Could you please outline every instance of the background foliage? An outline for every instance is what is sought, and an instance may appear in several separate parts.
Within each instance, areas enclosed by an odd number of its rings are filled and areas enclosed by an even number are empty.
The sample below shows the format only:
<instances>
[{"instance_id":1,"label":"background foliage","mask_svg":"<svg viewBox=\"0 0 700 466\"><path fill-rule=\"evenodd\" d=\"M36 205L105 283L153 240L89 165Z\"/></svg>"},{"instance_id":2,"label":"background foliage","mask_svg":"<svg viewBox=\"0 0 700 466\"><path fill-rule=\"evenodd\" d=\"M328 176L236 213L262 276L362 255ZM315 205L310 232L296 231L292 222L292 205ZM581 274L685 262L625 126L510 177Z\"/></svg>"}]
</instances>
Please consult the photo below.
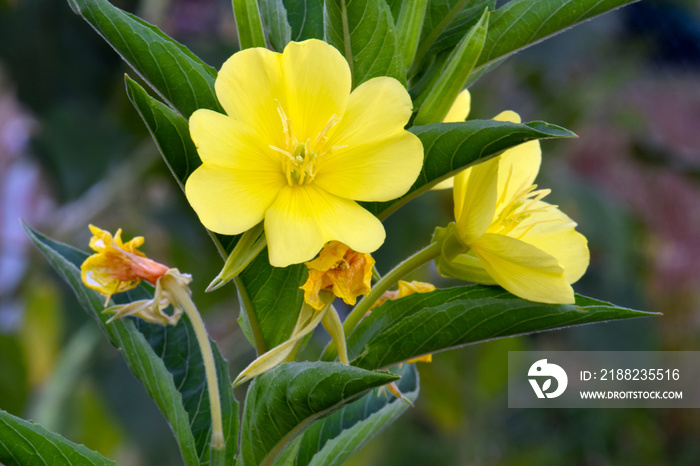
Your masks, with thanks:
<instances>
[{"instance_id":1,"label":"background foliage","mask_svg":"<svg viewBox=\"0 0 700 466\"><path fill-rule=\"evenodd\" d=\"M488 118L509 107L525 118L554 122L578 132L580 140L542 143L545 155L540 186L555 188L551 198L573 216L592 245L592 266L576 291L628 307L665 312L665 317L605 324L497 341L437 355L432 365L420 365L422 384L419 404L352 460L357 464L698 464L698 414L690 410L507 410L505 387L507 350L517 349L590 350L698 350L700 297L696 285L700 270L699 212L700 116L700 14L694 2L645 1L586 24L513 57L472 86L472 117ZM16 217L70 244L87 244L89 221L111 230L124 226L126 235L144 234L148 255L201 277L193 283L194 299L206 314L208 329L237 374L253 356L236 323L237 305L232 292L202 293L221 262L163 163L124 91L124 62L64 3L50 0L0 1L0 208L2 212L0 294L0 408L37 422L124 464L181 464L174 438L152 402L119 357L83 316L70 292L29 248ZM213 0L119 1L114 3L160 26L216 68L237 48L230 2ZM434 226L451 220L451 193L429 193L387 219L389 242L375 255L382 273L398 259L426 243ZM427 268L415 277L448 285Z\"/></svg>"}]
</instances>

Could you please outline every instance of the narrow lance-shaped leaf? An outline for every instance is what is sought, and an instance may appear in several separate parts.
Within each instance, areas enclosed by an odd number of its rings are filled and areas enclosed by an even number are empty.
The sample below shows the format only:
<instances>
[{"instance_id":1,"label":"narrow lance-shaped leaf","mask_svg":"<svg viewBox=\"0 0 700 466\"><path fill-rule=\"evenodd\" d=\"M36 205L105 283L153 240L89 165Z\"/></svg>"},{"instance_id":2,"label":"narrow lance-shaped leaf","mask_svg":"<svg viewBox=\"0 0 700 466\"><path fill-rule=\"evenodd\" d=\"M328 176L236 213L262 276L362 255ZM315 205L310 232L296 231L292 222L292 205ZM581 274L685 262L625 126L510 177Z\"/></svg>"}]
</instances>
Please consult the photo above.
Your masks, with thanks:
<instances>
[{"instance_id":1,"label":"narrow lance-shaped leaf","mask_svg":"<svg viewBox=\"0 0 700 466\"><path fill-rule=\"evenodd\" d=\"M493 11L495 4L495 0L430 0L426 13L420 40L414 63L409 72L410 77L415 75L423 65L425 60L431 56L450 49L456 45L473 25L477 23L485 8Z\"/></svg>"},{"instance_id":2,"label":"narrow lance-shaped leaf","mask_svg":"<svg viewBox=\"0 0 700 466\"><path fill-rule=\"evenodd\" d=\"M408 359L460 346L493 339L526 334L584 324L621 319L652 316L657 314L622 308L609 303L577 295L575 305L560 305L536 303L518 298L498 287L472 285L413 295L393 301L388 301L376 309L362 321L348 339L348 348L352 364L368 369L387 367Z\"/></svg>"},{"instance_id":3,"label":"narrow lance-shaped leaf","mask_svg":"<svg viewBox=\"0 0 700 466\"><path fill-rule=\"evenodd\" d=\"M379 76L393 77L405 84L406 74L402 48L390 9L384 0L369 0L364 2L343 0L326 0L324 13L326 40L345 56L351 68L353 79L353 86L356 87L371 78Z\"/></svg>"},{"instance_id":4,"label":"narrow lance-shaped leaf","mask_svg":"<svg viewBox=\"0 0 700 466\"><path fill-rule=\"evenodd\" d=\"M426 8L428 4L428 0L408 0L401 3L400 12L396 21L396 25L401 46L404 54L405 64L407 68L411 65L415 56L423 24Z\"/></svg>"},{"instance_id":5,"label":"narrow lance-shaped leaf","mask_svg":"<svg viewBox=\"0 0 700 466\"><path fill-rule=\"evenodd\" d=\"M330 415L314 422L308 430L304 432L299 446L295 465L300 466L310 465L317 466L334 466L343 464L349 457L397 419L409 408L409 404L405 401L395 397L385 389L380 388L374 390ZM395 372L402 377L395 383L405 399L412 403L416 402L419 392L419 378L415 364L404 364ZM377 392L383 389L383 393Z\"/></svg>"},{"instance_id":6,"label":"narrow lance-shaped leaf","mask_svg":"<svg viewBox=\"0 0 700 466\"><path fill-rule=\"evenodd\" d=\"M586 20L633 2L634 0L512 0L494 12L491 19L491 23L482 54L477 64L478 68L485 66Z\"/></svg>"},{"instance_id":7,"label":"narrow lance-shaped leaf","mask_svg":"<svg viewBox=\"0 0 700 466\"><path fill-rule=\"evenodd\" d=\"M187 120L169 107L153 98L137 83L128 76L125 76L127 95L143 120L150 132L167 165L175 179L182 188L186 179L202 163L189 133L189 126Z\"/></svg>"},{"instance_id":8,"label":"narrow lance-shaped leaf","mask_svg":"<svg viewBox=\"0 0 700 466\"><path fill-rule=\"evenodd\" d=\"M440 123L410 128L410 130L420 138L424 149L424 166L415 183L404 196L393 201L378 203L363 203L364 207L382 219L386 218L404 204L426 191L439 182L455 174L464 168L479 161L483 161L509 148L530 140L552 138L575 137L575 134L561 127L543 122L534 122L519 124L489 120L470 120L465 122L455 123Z\"/></svg>"},{"instance_id":9,"label":"narrow lance-shaped leaf","mask_svg":"<svg viewBox=\"0 0 700 466\"><path fill-rule=\"evenodd\" d=\"M291 41L292 28L290 27L287 16L287 12L283 0L260 0L260 10L263 21L267 39L274 50L282 52L287 43Z\"/></svg>"},{"instance_id":10,"label":"narrow lance-shaped leaf","mask_svg":"<svg viewBox=\"0 0 700 466\"><path fill-rule=\"evenodd\" d=\"M464 86L482 50L488 26L489 11L485 9L479 21L464 37L457 47L450 55L445 66L435 84L429 89L427 97L419 109L414 122L417 125L439 122L443 120L457 96Z\"/></svg>"},{"instance_id":11,"label":"narrow lance-shaped leaf","mask_svg":"<svg viewBox=\"0 0 700 466\"><path fill-rule=\"evenodd\" d=\"M241 454L244 465L269 465L290 441L317 419L336 410L344 404L354 400L371 389L397 380L399 376L386 372L376 372L363 370L338 363L312 362L283 364L253 380L248 390L242 424Z\"/></svg>"},{"instance_id":12,"label":"narrow lance-shaped leaf","mask_svg":"<svg viewBox=\"0 0 700 466\"><path fill-rule=\"evenodd\" d=\"M186 48L153 26L134 16L115 7L105 0L68 0L73 10L84 18L117 52L123 59L171 105L187 118L198 108L206 108L218 111L222 111L214 91L214 83L217 73Z\"/></svg>"},{"instance_id":13,"label":"narrow lance-shaped leaf","mask_svg":"<svg viewBox=\"0 0 700 466\"><path fill-rule=\"evenodd\" d=\"M0 409L0 463L7 466L48 465L95 466L115 466L118 464L81 445L74 443L55 433L48 431L39 425L16 417Z\"/></svg>"},{"instance_id":14,"label":"narrow lance-shaped leaf","mask_svg":"<svg viewBox=\"0 0 700 466\"><path fill-rule=\"evenodd\" d=\"M232 3L241 50L253 47L266 47L266 44L260 12L256 0L233 0Z\"/></svg>"},{"instance_id":15,"label":"narrow lance-shaped leaf","mask_svg":"<svg viewBox=\"0 0 700 466\"><path fill-rule=\"evenodd\" d=\"M119 348L132 372L141 381L168 421L180 446L185 464L190 465L208 464L211 432L211 419L202 358L191 324L185 315L175 327L150 324L135 318L121 319L105 324L109 316L103 314L103 297L82 284L79 265L88 257L86 253L52 240L26 227L30 238L60 275L68 282L75 292L81 305L97 322L115 347ZM234 458L237 446L238 418L238 405L233 396L226 362L221 356L216 345L212 343L218 375L227 458ZM153 296L146 286L142 285L135 289L115 296L113 300L119 304Z\"/></svg>"}]
</instances>

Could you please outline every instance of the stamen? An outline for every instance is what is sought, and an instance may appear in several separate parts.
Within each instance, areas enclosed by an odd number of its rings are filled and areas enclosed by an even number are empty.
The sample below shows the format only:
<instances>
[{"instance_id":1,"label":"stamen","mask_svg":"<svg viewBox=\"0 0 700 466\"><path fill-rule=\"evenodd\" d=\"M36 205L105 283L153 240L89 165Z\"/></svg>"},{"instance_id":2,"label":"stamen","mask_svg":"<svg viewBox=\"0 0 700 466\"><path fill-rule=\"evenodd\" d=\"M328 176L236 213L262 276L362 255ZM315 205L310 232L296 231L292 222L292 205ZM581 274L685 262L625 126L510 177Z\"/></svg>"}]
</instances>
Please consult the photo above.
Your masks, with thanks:
<instances>
[{"instance_id":1,"label":"stamen","mask_svg":"<svg viewBox=\"0 0 700 466\"><path fill-rule=\"evenodd\" d=\"M269 145L269 149L270 148L276 151L285 155L291 159L295 159L294 158L292 155L292 154L285 150L272 145Z\"/></svg>"},{"instance_id":2,"label":"stamen","mask_svg":"<svg viewBox=\"0 0 700 466\"><path fill-rule=\"evenodd\" d=\"M315 168L317 158L336 149L341 149L348 146L338 146L328 149L324 147L328 141L330 132L339 122L340 118L333 114L322 131L314 138L309 138L302 143L299 142L293 130L291 121L286 114L280 101L275 99L278 114L282 122L282 128L285 139L285 149L272 145L268 146L273 150L286 156L282 159L282 169L289 185L302 185L312 182L315 176Z\"/></svg>"}]
</instances>

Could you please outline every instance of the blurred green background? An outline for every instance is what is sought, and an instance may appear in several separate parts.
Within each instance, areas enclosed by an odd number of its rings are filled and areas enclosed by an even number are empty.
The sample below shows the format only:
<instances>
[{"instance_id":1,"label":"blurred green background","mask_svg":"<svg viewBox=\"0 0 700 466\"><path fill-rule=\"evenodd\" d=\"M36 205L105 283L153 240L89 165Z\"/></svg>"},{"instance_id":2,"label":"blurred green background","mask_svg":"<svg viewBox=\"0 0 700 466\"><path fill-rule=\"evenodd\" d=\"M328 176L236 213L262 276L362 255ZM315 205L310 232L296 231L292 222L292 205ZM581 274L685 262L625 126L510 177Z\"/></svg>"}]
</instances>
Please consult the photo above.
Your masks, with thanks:
<instances>
[{"instance_id":1,"label":"blurred green background","mask_svg":"<svg viewBox=\"0 0 700 466\"><path fill-rule=\"evenodd\" d=\"M575 130L580 139L543 143L544 162L538 185L554 189L548 199L573 217L589 240L592 256L589 272L576 286L577 292L637 309L664 312L664 317L595 325L491 342L435 355L433 364L421 364L422 392L416 407L369 444L351 462L357 465L431 464L480 465L621 465L700 464L700 414L693 409L508 410L506 394L507 352L513 350L700 350L700 9L696 1L646 0L589 22L512 57L472 87L472 118L490 118L506 108L519 112L525 121L544 120ZM254 357L236 323L238 306L232 286L207 295L203 291L222 263L124 93L123 74L131 70L62 0L0 0L0 408L37 422L126 465L182 464L173 437L154 404L47 263L30 247L17 218L62 241L87 249L88 222L112 231L122 226L126 237L145 235L148 256L194 275L193 293L213 338L217 340L236 374ZM223 0L126 0L113 3L154 23L216 67L238 48L230 2ZM451 192L431 192L403 208L386 222L388 240L375 256L381 273L387 271L405 255L426 244L435 226L452 220ZM444 286L450 286L427 267L414 277ZM311 343L309 354L325 342L323 333Z\"/></svg>"}]
</instances>

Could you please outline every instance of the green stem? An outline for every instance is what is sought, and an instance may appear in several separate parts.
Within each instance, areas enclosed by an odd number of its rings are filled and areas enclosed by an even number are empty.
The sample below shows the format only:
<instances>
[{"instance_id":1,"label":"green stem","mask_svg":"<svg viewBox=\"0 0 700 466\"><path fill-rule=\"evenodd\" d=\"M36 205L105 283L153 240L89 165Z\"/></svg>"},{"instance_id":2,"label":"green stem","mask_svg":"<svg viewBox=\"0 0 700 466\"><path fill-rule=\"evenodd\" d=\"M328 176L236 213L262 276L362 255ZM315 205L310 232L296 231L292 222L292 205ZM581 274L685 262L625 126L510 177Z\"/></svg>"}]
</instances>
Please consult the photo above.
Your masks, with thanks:
<instances>
[{"instance_id":1,"label":"green stem","mask_svg":"<svg viewBox=\"0 0 700 466\"><path fill-rule=\"evenodd\" d=\"M250 326L252 330L257 354L259 356L263 354L268 350L251 300L243 283L239 276L234 278L234 282L237 288L241 302L242 312L246 312ZM218 251L224 260L228 257L225 249L215 234L209 230L207 230Z\"/></svg>"},{"instance_id":2,"label":"green stem","mask_svg":"<svg viewBox=\"0 0 700 466\"><path fill-rule=\"evenodd\" d=\"M370 292L353 310L346 319L343 326L346 335L349 335L365 314L369 311L372 306L383 294L397 283L401 279L414 270L437 257L440 253L442 244L437 242L429 245L403 261L388 273L378 282L374 286Z\"/></svg>"},{"instance_id":3,"label":"green stem","mask_svg":"<svg viewBox=\"0 0 700 466\"><path fill-rule=\"evenodd\" d=\"M212 422L212 438L211 440L212 458L223 456L219 454L224 450L225 442L222 423L221 404L217 374L210 340L203 322L199 313L189 294L181 288L174 287L171 290L175 298L180 304L189 318L195 333L201 351L204 364L210 403L210 407Z\"/></svg>"},{"instance_id":4,"label":"green stem","mask_svg":"<svg viewBox=\"0 0 700 466\"><path fill-rule=\"evenodd\" d=\"M439 256L442 248L442 242L436 242L429 245L403 261L378 281L371 290L369 294L353 309L344 322L343 327L345 335L349 336L354 329L367 312L371 309L372 305L388 290L394 286L398 281L419 267ZM335 344L331 341L321 356L321 360L326 361L334 359L337 354Z\"/></svg>"}]
</instances>

